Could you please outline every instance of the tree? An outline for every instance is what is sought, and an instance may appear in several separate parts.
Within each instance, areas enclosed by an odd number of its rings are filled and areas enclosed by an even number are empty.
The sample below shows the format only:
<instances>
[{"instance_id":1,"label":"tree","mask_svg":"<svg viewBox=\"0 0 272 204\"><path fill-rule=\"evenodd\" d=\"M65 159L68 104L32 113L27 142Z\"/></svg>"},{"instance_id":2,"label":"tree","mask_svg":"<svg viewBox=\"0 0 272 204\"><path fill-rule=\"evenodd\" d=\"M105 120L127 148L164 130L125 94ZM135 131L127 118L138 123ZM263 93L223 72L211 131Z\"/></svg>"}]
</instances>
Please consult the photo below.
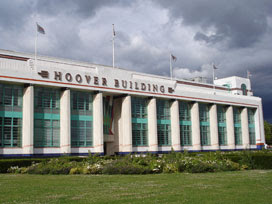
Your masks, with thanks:
<instances>
[{"instance_id":1,"label":"tree","mask_svg":"<svg viewBox=\"0 0 272 204\"><path fill-rule=\"evenodd\" d=\"M272 145L272 124L271 124L266 121L264 121L264 125L265 135L266 143L270 145Z\"/></svg>"}]
</instances>

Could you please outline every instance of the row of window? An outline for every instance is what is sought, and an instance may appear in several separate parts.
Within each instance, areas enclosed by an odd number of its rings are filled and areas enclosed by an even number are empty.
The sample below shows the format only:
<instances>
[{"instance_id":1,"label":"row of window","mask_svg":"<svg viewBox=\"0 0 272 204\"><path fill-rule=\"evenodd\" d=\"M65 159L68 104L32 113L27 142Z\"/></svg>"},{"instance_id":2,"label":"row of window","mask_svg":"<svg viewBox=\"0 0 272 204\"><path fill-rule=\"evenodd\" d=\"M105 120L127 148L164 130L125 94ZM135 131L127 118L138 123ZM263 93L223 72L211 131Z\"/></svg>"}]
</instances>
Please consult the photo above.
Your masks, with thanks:
<instances>
[{"instance_id":1,"label":"row of window","mask_svg":"<svg viewBox=\"0 0 272 204\"><path fill-rule=\"evenodd\" d=\"M34 147L57 147L60 143L60 90L39 87L35 87L34 98ZM0 85L0 114L2 108L6 113L10 111L10 117L0 117L0 146L8 146L12 147L21 145L22 96L23 88L19 86ZM84 146L92 146L93 132L93 115L92 111L93 95L87 92L79 92L71 91L71 143L73 147ZM143 98L132 97L132 138L134 146L144 146L148 145L148 140L147 100ZM157 100L157 119L158 141L158 145L171 145L171 131L170 108L170 100ZM180 132L181 145L192 145L190 103L186 102L179 101ZM210 145L209 105L200 103L199 108L201 143L203 145ZM220 145L227 145L226 119L226 110L224 106L217 106L218 122L218 132ZM104 134L110 134L112 126L112 102L109 97L104 97L103 101L104 121ZM235 140L236 144L242 144L241 131L241 121L240 110L234 107ZM248 109L250 143L255 145L254 109Z\"/></svg>"},{"instance_id":2,"label":"row of window","mask_svg":"<svg viewBox=\"0 0 272 204\"><path fill-rule=\"evenodd\" d=\"M143 98L138 98L134 97L132 101L133 143L134 146L147 146L147 141L147 100ZM160 146L167 145L171 145L171 131L170 108L170 102L166 100L157 100L157 119L158 143ZM192 145L191 119L190 112L190 105L188 102L180 101L179 102L180 135L181 142L181 146ZM201 145L210 145L210 131L209 110L210 108L208 104L200 103L199 106L200 134L201 141ZM222 105L217 105L218 134L219 145L228 145L227 139L226 116L226 107ZM235 142L236 145L242 145L241 119L241 109L235 106L233 109ZM256 144L254 121L255 109L248 109L249 130L250 144ZM146 120L139 120L144 119Z\"/></svg>"}]
</instances>

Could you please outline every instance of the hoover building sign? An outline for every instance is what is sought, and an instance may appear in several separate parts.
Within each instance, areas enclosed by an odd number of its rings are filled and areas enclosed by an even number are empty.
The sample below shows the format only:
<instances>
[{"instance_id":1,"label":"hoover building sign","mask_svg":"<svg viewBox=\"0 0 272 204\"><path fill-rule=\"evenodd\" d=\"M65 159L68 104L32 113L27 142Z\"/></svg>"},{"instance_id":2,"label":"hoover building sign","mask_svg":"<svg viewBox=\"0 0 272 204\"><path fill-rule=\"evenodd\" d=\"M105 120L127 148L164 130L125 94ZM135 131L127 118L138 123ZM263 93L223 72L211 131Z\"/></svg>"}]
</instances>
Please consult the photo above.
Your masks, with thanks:
<instances>
[{"instance_id":1,"label":"hoover building sign","mask_svg":"<svg viewBox=\"0 0 272 204\"><path fill-rule=\"evenodd\" d=\"M101 86L108 87L109 84L113 85L114 88L121 88L126 90L126 89L143 91L155 93L161 93L163 94L167 92L172 94L175 90L171 87L167 87L163 85L154 84L128 80L118 79L114 79L109 83L108 79L105 77L101 77L93 76L85 74L86 75L76 74L74 75L70 73L65 73L58 71L54 71L53 74L54 78L52 78L56 81L60 81L61 82L63 81L71 83L84 84L92 85L97 86ZM49 79L49 77L50 73L44 69L37 73L43 78L45 79Z\"/></svg>"}]
</instances>

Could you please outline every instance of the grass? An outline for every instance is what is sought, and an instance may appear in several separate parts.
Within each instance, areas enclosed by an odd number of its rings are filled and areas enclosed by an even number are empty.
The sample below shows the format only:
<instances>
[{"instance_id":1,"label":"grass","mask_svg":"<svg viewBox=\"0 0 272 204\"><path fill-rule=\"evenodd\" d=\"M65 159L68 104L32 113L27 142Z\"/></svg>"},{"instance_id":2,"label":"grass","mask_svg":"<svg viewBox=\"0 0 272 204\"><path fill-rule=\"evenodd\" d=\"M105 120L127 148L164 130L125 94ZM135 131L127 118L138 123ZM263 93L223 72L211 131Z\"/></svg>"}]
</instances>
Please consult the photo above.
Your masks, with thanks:
<instances>
[{"instance_id":1,"label":"grass","mask_svg":"<svg viewBox=\"0 0 272 204\"><path fill-rule=\"evenodd\" d=\"M175 174L139 175L41 175L7 174L0 174L0 203L98 203L200 203L204 204L221 203L259 203L272 203L272 170L253 170L249 171L224 172L216 173L190 174L183 173Z\"/></svg>"}]
</instances>

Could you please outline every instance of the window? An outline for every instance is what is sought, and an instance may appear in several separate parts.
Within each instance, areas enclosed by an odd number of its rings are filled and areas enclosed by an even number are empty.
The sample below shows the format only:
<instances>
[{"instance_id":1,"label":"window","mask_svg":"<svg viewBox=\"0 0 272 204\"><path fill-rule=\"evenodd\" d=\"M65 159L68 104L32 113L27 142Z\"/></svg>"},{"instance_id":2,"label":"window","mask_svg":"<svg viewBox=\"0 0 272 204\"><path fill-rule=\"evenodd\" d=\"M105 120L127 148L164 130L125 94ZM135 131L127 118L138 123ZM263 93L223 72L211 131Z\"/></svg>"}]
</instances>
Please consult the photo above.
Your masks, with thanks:
<instances>
[{"instance_id":1,"label":"window","mask_svg":"<svg viewBox=\"0 0 272 204\"><path fill-rule=\"evenodd\" d=\"M21 141L22 131L21 133L22 125L22 120L21 118L5 117L0 117L0 146L5 147L20 147L21 145Z\"/></svg>"},{"instance_id":2,"label":"window","mask_svg":"<svg viewBox=\"0 0 272 204\"><path fill-rule=\"evenodd\" d=\"M92 146L93 144L93 97L92 93L87 92L75 91L71 91L71 146L74 147L85 147Z\"/></svg>"},{"instance_id":3,"label":"window","mask_svg":"<svg viewBox=\"0 0 272 204\"><path fill-rule=\"evenodd\" d=\"M249 137L250 143L251 145L255 145L256 143L255 127L255 118L254 120L255 114L255 109L249 108L248 109L248 119L249 133Z\"/></svg>"},{"instance_id":4,"label":"window","mask_svg":"<svg viewBox=\"0 0 272 204\"><path fill-rule=\"evenodd\" d=\"M226 127L224 126L220 126L218 127L219 141L219 145L227 145L227 140Z\"/></svg>"},{"instance_id":5,"label":"window","mask_svg":"<svg viewBox=\"0 0 272 204\"><path fill-rule=\"evenodd\" d=\"M239 127L234 127L235 129L234 128L235 138L235 144L238 145L242 145L242 140L241 127L237 126Z\"/></svg>"},{"instance_id":6,"label":"window","mask_svg":"<svg viewBox=\"0 0 272 204\"><path fill-rule=\"evenodd\" d=\"M35 87L34 94L34 147L59 147L60 143L60 89L48 88L39 87Z\"/></svg>"},{"instance_id":7,"label":"window","mask_svg":"<svg viewBox=\"0 0 272 204\"><path fill-rule=\"evenodd\" d=\"M103 97L103 128L104 134L111 134L112 123L113 117L112 119L113 115L112 117L113 104L112 104L110 96L106 96L108 97Z\"/></svg>"},{"instance_id":8,"label":"window","mask_svg":"<svg viewBox=\"0 0 272 204\"><path fill-rule=\"evenodd\" d=\"M34 124L34 146L37 147L59 147L60 143L60 122L59 120L47 119L35 119Z\"/></svg>"},{"instance_id":9,"label":"window","mask_svg":"<svg viewBox=\"0 0 272 204\"><path fill-rule=\"evenodd\" d=\"M192 145L191 130L191 125L190 108L190 104L187 102L183 101L179 101L179 110L180 128L180 133L181 145L184 146L188 145Z\"/></svg>"},{"instance_id":10,"label":"window","mask_svg":"<svg viewBox=\"0 0 272 204\"><path fill-rule=\"evenodd\" d=\"M147 109L147 98L133 97L131 98L132 104L131 102L132 110L132 136L133 146L146 146L148 143L147 136L148 132L148 128Z\"/></svg>"},{"instance_id":11,"label":"window","mask_svg":"<svg viewBox=\"0 0 272 204\"><path fill-rule=\"evenodd\" d=\"M208 104L201 104L200 102L199 107L199 114L200 122L208 122L209 120L209 108Z\"/></svg>"},{"instance_id":12,"label":"window","mask_svg":"<svg viewBox=\"0 0 272 204\"><path fill-rule=\"evenodd\" d=\"M238 107L233 107L233 112L234 122L234 126L235 130L234 128L235 138L235 144L238 145L242 145L242 139L241 122L241 109Z\"/></svg>"},{"instance_id":13,"label":"window","mask_svg":"<svg viewBox=\"0 0 272 204\"><path fill-rule=\"evenodd\" d=\"M170 110L170 102L167 100L157 100L157 122L158 140L158 145L160 146L167 145L171 145L171 129Z\"/></svg>"},{"instance_id":14,"label":"window","mask_svg":"<svg viewBox=\"0 0 272 204\"><path fill-rule=\"evenodd\" d=\"M23 87L21 86L4 84L0 84L0 147L21 147L22 129L22 99Z\"/></svg>"},{"instance_id":15,"label":"window","mask_svg":"<svg viewBox=\"0 0 272 204\"><path fill-rule=\"evenodd\" d=\"M206 145L210 145L210 133L209 112L209 106L208 104L204 104L200 103L199 106L199 113L200 125L200 129L201 145L205 146Z\"/></svg>"},{"instance_id":16,"label":"window","mask_svg":"<svg viewBox=\"0 0 272 204\"><path fill-rule=\"evenodd\" d=\"M245 84L243 84L241 85L242 93L243 95L247 95L247 88Z\"/></svg>"},{"instance_id":17,"label":"window","mask_svg":"<svg viewBox=\"0 0 272 204\"><path fill-rule=\"evenodd\" d=\"M218 127L219 144L220 145L227 145L227 140L226 123L226 107L225 107L221 105L217 105L217 111Z\"/></svg>"},{"instance_id":18,"label":"window","mask_svg":"<svg viewBox=\"0 0 272 204\"><path fill-rule=\"evenodd\" d=\"M201 125L200 128L201 140L201 144L202 146L209 145L210 145L210 133L209 126L205 126Z\"/></svg>"}]
</instances>

